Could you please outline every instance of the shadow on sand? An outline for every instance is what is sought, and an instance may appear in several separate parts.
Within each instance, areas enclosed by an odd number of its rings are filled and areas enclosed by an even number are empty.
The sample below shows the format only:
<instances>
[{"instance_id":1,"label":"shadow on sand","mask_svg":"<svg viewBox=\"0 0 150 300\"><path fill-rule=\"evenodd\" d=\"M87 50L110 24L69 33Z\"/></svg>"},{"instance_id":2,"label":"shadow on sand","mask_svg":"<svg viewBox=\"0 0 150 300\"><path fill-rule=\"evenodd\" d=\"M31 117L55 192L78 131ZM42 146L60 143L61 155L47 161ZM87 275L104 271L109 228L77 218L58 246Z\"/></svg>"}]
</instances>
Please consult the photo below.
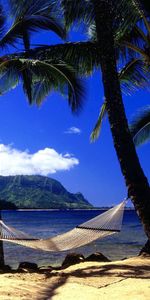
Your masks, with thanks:
<instances>
[{"instance_id":1,"label":"shadow on sand","mask_svg":"<svg viewBox=\"0 0 150 300\"><path fill-rule=\"evenodd\" d=\"M120 264L110 263L106 264L108 265L96 266L91 266L84 268L84 266L79 269L72 271L67 269L62 272L54 272L45 274L46 278L46 282L49 278L51 282L47 282L48 287L40 290L36 299L39 300L43 300L52 299L53 296L59 293L58 289L68 282L83 284L94 286L98 288L104 287L129 278L150 279L150 265L142 264L136 266L125 263ZM81 265L82 267L82 262Z\"/></svg>"}]
</instances>

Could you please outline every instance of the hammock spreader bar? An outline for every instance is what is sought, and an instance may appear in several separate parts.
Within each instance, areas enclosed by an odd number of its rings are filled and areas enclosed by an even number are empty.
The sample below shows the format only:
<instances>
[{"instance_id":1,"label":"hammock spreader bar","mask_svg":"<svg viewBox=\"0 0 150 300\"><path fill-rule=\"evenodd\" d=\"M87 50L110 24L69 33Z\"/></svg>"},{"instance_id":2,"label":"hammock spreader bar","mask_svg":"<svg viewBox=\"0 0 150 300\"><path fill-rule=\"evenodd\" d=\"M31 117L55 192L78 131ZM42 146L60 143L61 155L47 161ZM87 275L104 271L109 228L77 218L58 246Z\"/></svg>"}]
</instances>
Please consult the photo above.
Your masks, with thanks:
<instances>
[{"instance_id":1,"label":"hammock spreader bar","mask_svg":"<svg viewBox=\"0 0 150 300\"><path fill-rule=\"evenodd\" d=\"M14 228L8 226L2 221L0 221L0 240L18 244L24 246L45 251L49 251L53 252L64 251L77 248L83 246L92 242L98 239L111 235L115 233L120 232L122 224L123 214L125 205L127 201L125 199L123 202L92 219L88 221L65 233L56 236L43 239L38 239L27 234Z\"/></svg>"},{"instance_id":2,"label":"hammock spreader bar","mask_svg":"<svg viewBox=\"0 0 150 300\"><path fill-rule=\"evenodd\" d=\"M89 227L81 226L76 226L76 228L83 229L91 230L102 231L116 232L116 233L121 231L122 230L112 229L102 229Z\"/></svg>"}]
</instances>

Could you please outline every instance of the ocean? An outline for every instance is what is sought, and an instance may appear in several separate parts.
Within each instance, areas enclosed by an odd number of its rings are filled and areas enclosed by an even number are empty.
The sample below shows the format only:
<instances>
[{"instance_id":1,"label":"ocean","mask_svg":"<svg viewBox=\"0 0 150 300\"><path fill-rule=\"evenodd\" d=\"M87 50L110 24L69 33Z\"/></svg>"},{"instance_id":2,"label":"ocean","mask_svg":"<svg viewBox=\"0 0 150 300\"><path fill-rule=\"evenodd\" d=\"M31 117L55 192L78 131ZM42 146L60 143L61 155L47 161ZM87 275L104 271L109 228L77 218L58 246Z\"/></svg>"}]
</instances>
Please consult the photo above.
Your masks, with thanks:
<instances>
[{"instance_id":1,"label":"ocean","mask_svg":"<svg viewBox=\"0 0 150 300\"><path fill-rule=\"evenodd\" d=\"M99 210L69 210L67 211L2 211L2 217L3 221L10 226L14 227L19 230L21 230L35 237L41 238L45 238L63 233L88 220L105 211ZM121 232L103 239L98 240L92 243L74 250L70 250L70 252L82 253L83 255L87 256L95 252L100 252L112 260L122 259L126 257L130 257L138 254L139 251L146 241L146 237L138 218L134 210L126 210L124 214L123 223ZM5 242L4 243L5 263L14 268L18 266L19 262L25 261L34 262L41 266L53 265L57 266L61 264L64 258L68 252L54 253L30 249L28 248Z\"/></svg>"}]
</instances>

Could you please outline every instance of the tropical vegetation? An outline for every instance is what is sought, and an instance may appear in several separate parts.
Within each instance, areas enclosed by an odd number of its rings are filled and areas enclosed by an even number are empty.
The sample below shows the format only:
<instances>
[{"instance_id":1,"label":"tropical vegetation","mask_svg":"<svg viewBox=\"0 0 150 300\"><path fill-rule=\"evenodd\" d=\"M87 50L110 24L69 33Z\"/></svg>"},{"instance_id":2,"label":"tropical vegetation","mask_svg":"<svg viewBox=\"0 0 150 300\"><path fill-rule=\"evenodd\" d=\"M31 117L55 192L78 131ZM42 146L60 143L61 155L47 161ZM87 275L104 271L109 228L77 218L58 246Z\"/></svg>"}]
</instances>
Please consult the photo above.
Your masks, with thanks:
<instances>
[{"instance_id":1,"label":"tropical vegetation","mask_svg":"<svg viewBox=\"0 0 150 300\"><path fill-rule=\"evenodd\" d=\"M106 109L112 133L114 144L120 165L128 190L128 194L132 201L144 227L144 229L149 239L150 239L150 221L149 217L150 213L150 189L148 181L144 174L138 159L126 117L123 104L120 86L116 61L121 52L117 53L114 38L114 34L117 36L116 40L119 41L125 34L127 29L130 32L137 22L141 20L144 15L139 13L145 9L145 4L138 1L127 2L123 0L121 1L117 1L117 7L115 1L99 1L95 0L91 1L69 1L62 1L65 11L67 26L75 20L83 21L84 18L86 22L95 22L96 32L96 43L95 47L97 47L96 54L97 52L96 58L99 57L99 63L101 67ZM147 67L143 63L142 67L136 69L147 71ZM83 62L83 50L81 53L81 62ZM73 45L69 45L69 47L73 49ZM137 86L137 75L135 81ZM74 50L75 54L74 57L78 55ZM88 12L88 16L83 12ZM123 44L123 54L125 48ZM65 51L68 49L64 45ZM88 62L88 68L90 68L90 64ZM134 62L138 63L138 59ZM140 6L143 9L139 10ZM75 11L75 4L77 9Z\"/></svg>"},{"instance_id":2,"label":"tropical vegetation","mask_svg":"<svg viewBox=\"0 0 150 300\"><path fill-rule=\"evenodd\" d=\"M36 32L42 29L49 31L52 31L61 38L65 38L66 33L62 23L58 15L58 8L54 1L46 1L38 0L26 1L8 0L8 2L1 2L0 7L0 47L1 51L0 64L0 94L2 95L9 90L16 87L20 83L22 83L24 92L26 94L29 104L35 104L39 105L46 96L53 90L59 90L64 95L68 94L68 102L72 110L73 111L80 107L83 89L79 79L76 76L73 68L58 58L52 59L45 59L41 61L29 56L28 51L31 50L31 35ZM3 242L0 240L0 265L4 266ZM16 46L17 44L21 51L16 50Z\"/></svg>"},{"instance_id":3,"label":"tropical vegetation","mask_svg":"<svg viewBox=\"0 0 150 300\"><path fill-rule=\"evenodd\" d=\"M131 27L127 28L126 32L122 35L123 34L116 34L114 38L115 45L117 48L116 50L120 52L119 59L123 65L125 66L119 69L118 74L122 90L126 94L132 95L132 93L136 91L140 88L145 89L146 87L149 91L150 75L150 38L150 25L149 21L150 11L150 6L147 1L133 1L128 5L135 9L137 17L133 23ZM101 108L99 117L94 129L91 135L91 140L94 141L99 135L102 123L103 117L107 114L106 109L106 103L103 103ZM95 26L92 26L91 37L93 41L96 40L96 30ZM148 135L148 128L150 127L145 127Z\"/></svg>"},{"instance_id":4,"label":"tropical vegetation","mask_svg":"<svg viewBox=\"0 0 150 300\"><path fill-rule=\"evenodd\" d=\"M132 120L131 124L130 125L130 130L133 137L134 142L136 146L142 145L143 144L149 141L150 141L150 106L145 106L147 107L144 107L138 111Z\"/></svg>"},{"instance_id":5,"label":"tropical vegetation","mask_svg":"<svg viewBox=\"0 0 150 300\"><path fill-rule=\"evenodd\" d=\"M47 15L54 10L49 10L50 1L39 1L31 2L29 8L28 1L21 1L10 0L10 7L12 15L17 21L13 21L13 28L6 34L7 38L0 44L4 45L6 40L11 40L11 44L15 44L18 39L24 42L25 51L19 54L5 55L0 66L1 77L4 83L7 75L9 85L8 88L13 87L21 80L23 81L23 86L30 103L35 103L39 104L52 88L59 89L65 94L66 82L69 87L69 103L73 110L77 110L81 105L80 97L82 93L81 85L76 78L74 72L71 67L68 67L68 63L77 69L78 74L84 76L92 73L94 68L101 68L104 88L105 104L102 114L104 116L104 108L107 112L115 148L122 172L125 180L129 195L141 220L148 238L150 239L150 190L148 181L144 174L139 162L125 114L118 73L117 60L121 57L127 60L128 65L120 73L122 76L123 87L131 91L131 86L138 88L149 80L149 64L141 49L142 44L141 39L141 35L145 43L145 37L142 33L141 26L137 25L144 20L147 31L149 28L149 13L146 0L139 1L135 0L131 1L121 0L117 1L107 0L76 0L72 1L66 0L61 0L67 31L74 22L87 25L91 33L95 30L96 34L96 38L86 42L72 43L63 43L59 45L40 47L36 49L30 49L30 33L38 28L48 29L45 24ZM134 57L136 48L141 48L137 52L139 56ZM61 1L51 1L52 6L59 3ZM41 11L41 16L39 17L38 11ZM142 75L142 81L138 77ZM72 78L70 82L69 77Z\"/></svg>"},{"instance_id":6,"label":"tropical vegetation","mask_svg":"<svg viewBox=\"0 0 150 300\"><path fill-rule=\"evenodd\" d=\"M41 61L37 59L31 58L27 52L31 47L30 39L32 34L38 30L43 29L55 32L60 38L65 38L65 31L56 13L57 9L52 1L29 1L24 1L20 2L12 0L8 0L8 8L10 12L11 20L8 20L5 15L4 9L1 3L0 8L0 46L2 53L0 60L0 93L1 95L10 89L15 87L22 81L23 88L30 104L40 104L43 99L53 90L58 90L65 95L68 91L68 101L73 111L80 105L80 98L82 94L82 87L79 79L76 78L73 68L57 58L53 59L46 59ZM18 47L21 47L20 42L23 42L23 52L14 52L14 48L18 43ZM6 30L8 21L10 28Z\"/></svg>"},{"instance_id":7,"label":"tropical vegetation","mask_svg":"<svg viewBox=\"0 0 150 300\"><path fill-rule=\"evenodd\" d=\"M6 210L9 206L9 208L42 209L63 209L84 208L84 209L88 208L92 208L92 206L84 197L81 193L74 194L69 192L64 188L60 182L51 178L43 176L35 175L20 175L18 176L0 176L0 199L5 199L5 201L0 200L0 207L4 206Z\"/></svg>"}]
</instances>

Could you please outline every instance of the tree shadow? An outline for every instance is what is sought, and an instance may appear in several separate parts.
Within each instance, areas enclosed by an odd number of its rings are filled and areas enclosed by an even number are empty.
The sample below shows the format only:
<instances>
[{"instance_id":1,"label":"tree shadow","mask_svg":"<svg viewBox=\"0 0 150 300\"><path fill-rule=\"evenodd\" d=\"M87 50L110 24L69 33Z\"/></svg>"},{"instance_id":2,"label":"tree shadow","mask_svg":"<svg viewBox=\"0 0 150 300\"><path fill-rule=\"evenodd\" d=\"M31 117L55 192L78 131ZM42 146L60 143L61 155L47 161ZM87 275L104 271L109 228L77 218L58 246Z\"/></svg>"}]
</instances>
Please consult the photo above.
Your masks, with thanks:
<instances>
[{"instance_id":1,"label":"tree shadow","mask_svg":"<svg viewBox=\"0 0 150 300\"><path fill-rule=\"evenodd\" d=\"M85 267L72 271L68 269L62 272L54 272L45 274L46 279L48 287L39 292L39 298L36 300L46 300L51 298L58 293L58 289L62 286L68 281L74 283L84 283L80 280L84 278L84 282L89 285L94 286L96 279L96 287L98 288L102 287L130 278L150 279L150 265L141 264L136 266L122 263L123 264L108 263L107 265L97 266L91 266L84 268ZM108 282L106 285L102 281ZM48 282L50 278L50 283ZM105 280L106 277L106 281Z\"/></svg>"},{"instance_id":2,"label":"tree shadow","mask_svg":"<svg viewBox=\"0 0 150 300\"><path fill-rule=\"evenodd\" d=\"M59 276L55 274L50 274L52 275L47 277L50 278L51 278L51 282L47 285L49 286L43 289L38 291L38 296L37 294L36 300L45 300L52 299L52 297L58 293L57 289L65 284L69 276L70 275L65 274L65 276L62 275L64 274L59 275Z\"/></svg>"}]
</instances>

